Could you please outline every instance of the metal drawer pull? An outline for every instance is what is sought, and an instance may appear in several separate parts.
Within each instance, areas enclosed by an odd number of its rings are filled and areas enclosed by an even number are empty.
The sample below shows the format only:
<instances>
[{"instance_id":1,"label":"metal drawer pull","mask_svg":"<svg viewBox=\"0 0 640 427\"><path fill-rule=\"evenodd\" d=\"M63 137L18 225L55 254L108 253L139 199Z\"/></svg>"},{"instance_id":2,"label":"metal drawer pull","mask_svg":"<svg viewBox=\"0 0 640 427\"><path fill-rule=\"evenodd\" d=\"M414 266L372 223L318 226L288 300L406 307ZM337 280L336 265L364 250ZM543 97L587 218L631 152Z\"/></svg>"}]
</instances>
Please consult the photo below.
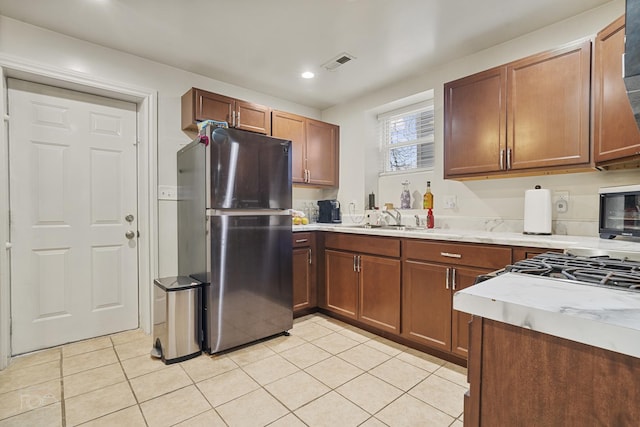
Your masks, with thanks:
<instances>
[{"instance_id":1,"label":"metal drawer pull","mask_svg":"<svg viewBox=\"0 0 640 427\"><path fill-rule=\"evenodd\" d=\"M449 276L450 278L450 268L446 268L446 273L445 288L448 290L450 287Z\"/></svg>"},{"instance_id":2,"label":"metal drawer pull","mask_svg":"<svg viewBox=\"0 0 640 427\"><path fill-rule=\"evenodd\" d=\"M298 239L294 242L299 243L304 243L308 241L308 239Z\"/></svg>"},{"instance_id":3,"label":"metal drawer pull","mask_svg":"<svg viewBox=\"0 0 640 427\"><path fill-rule=\"evenodd\" d=\"M456 290L456 271L455 267L452 271L452 289L455 290Z\"/></svg>"},{"instance_id":4,"label":"metal drawer pull","mask_svg":"<svg viewBox=\"0 0 640 427\"><path fill-rule=\"evenodd\" d=\"M458 259L462 258L462 255L460 254L451 253L445 252L441 252L440 255L445 257L454 258L458 258Z\"/></svg>"}]
</instances>

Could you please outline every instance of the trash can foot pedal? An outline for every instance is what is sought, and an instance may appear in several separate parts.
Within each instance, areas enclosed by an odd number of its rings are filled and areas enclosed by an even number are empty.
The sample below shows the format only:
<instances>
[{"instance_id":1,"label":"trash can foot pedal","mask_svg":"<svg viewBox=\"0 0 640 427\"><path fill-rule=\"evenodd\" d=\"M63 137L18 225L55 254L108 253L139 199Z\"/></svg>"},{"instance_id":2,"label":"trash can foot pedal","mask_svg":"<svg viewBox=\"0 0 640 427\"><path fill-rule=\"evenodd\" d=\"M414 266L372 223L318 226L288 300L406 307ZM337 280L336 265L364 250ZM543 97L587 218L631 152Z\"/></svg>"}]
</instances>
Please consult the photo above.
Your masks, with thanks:
<instances>
[{"instance_id":1,"label":"trash can foot pedal","mask_svg":"<svg viewBox=\"0 0 640 427\"><path fill-rule=\"evenodd\" d=\"M158 358L158 359L162 358L162 354L160 350L158 348L154 347L153 347L150 352L150 356L154 358Z\"/></svg>"}]
</instances>

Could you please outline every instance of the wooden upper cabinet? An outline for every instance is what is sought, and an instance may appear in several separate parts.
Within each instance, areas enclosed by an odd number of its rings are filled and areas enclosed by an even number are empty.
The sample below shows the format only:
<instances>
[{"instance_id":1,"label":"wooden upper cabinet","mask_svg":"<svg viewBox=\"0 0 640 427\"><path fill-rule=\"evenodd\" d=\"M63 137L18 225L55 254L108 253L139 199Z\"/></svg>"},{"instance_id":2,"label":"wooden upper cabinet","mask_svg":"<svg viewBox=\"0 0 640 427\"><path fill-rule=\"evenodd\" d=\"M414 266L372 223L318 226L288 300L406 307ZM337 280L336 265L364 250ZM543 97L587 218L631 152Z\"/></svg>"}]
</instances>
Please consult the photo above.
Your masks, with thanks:
<instances>
[{"instance_id":1,"label":"wooden upper cabinet","mask_svg":"<svg viewBox=\"0 0 640 427\"><path fill-rule=\"evenodd\" d=\"M445 107L445 150L444 154L445 178L453 176L499 171L501 167L501 155L506 147L506 67L499 67L445 84Z\"/></svg>"},{"instance_id":2,"label":"wooden upper cabinet","mask_svg":"<svg viewBox=\"0 0 640 427\"><path fill-rule=\"evenodd\" d=\"M339 157L339 126L280 111L272 111L272 136L292 140L292 177L293 183L317 187L338 187Z\"/></svg>"},{"instance_id":3,"label":"wooden upper cabinet","mask_svg":"<svg viewBox=\"0 0 640 427\"><path fill-rule=\"evenodd\" d=\"M292 181L295 183L304 183L306 176L306 133L306 121L304 117L280 111L272 111L272 135L274 136L292 141Z\"/></svg>"},{"instance_id":4,"label":"wooden upper cabinet","mask_svg":"<svg viewBox=\"0 0 640 427\"><path fill-rule=\"evenodd\" d=\"M508 89L507 136L508 145L507 168L515 170L584 164L590 163L589 123L590 113L590 86L591 44L589 40L578 44L533 56L508 65L507 70Z\"/></svg>"},{"instance_id":5,"label":"wooden upper cabinet","mask_svg":"<svg viewBox=\"0 0 640 427\"><path fill-rule=\"evenodd\" d=\"M269 135L271 131L271 125L270 108L262 105L247 102L195 88L192 88L182 96L182 130L197 131L197 121L214 120L227 122L230 127Z\"/></svg>"},{"instance_id":6,"label":"wooden upper cabinet","mask_svg":"<svg viewBox=\"0 0 640 427\"><path fill-rule=\"evenodd\" d=\"M476 178L495 175L524 174L533 175L555 170L589 168L591 163L589 130L591 49L589 40L559 49L539 54L445 84L445 134L444 138L445 166L444 178Z\"/></svg>"},{"instance_id":7,"label":"wooden upper cabinet","mask_svg":"<svg viewBox=\"0 0 640 427\"><path fill-rule=\"evenodd\" d=\"M307 119L306 127L307 141L307 183L315 185L334 187L338 186L339 127L335 125L311 119Z\"/></svg>"},{"instance_id":8,"label":"wooden upper cabinet","mask_svg":"<svg viewBox=\"0 0 640 427\"><path fill-rule=\"evenodd\" d=\"M595 41L593 91L593 117L594 131L593 140L595 161L597 166L606 166L632 160L640 161L640 133L627 97L625 85L622 76L622 54L624 53L625 19L623 15L604 29L598 34Z\"/></svg>"}]
</instances>

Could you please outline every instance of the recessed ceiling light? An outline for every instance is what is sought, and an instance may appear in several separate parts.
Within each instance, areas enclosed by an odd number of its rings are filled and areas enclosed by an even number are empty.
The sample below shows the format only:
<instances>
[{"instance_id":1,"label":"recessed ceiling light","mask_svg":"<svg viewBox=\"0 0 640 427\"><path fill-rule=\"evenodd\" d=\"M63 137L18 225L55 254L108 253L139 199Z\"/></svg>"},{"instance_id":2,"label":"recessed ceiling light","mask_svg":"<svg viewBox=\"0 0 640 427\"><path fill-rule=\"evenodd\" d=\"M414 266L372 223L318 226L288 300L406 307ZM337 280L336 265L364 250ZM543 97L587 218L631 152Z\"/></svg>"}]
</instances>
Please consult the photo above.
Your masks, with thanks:
<instances>
[{"instance_id":1,"label":"recessed ceiling light","mask_svg":"<svg viewBox=\"0 0 640 427\"><path fill-rule=\"evenodd\" d=\"M315 76L313 72L309 71L306 71L301 74L301 76L302 78L309 79L313 78Z\"/></svg>"}]
</instances>

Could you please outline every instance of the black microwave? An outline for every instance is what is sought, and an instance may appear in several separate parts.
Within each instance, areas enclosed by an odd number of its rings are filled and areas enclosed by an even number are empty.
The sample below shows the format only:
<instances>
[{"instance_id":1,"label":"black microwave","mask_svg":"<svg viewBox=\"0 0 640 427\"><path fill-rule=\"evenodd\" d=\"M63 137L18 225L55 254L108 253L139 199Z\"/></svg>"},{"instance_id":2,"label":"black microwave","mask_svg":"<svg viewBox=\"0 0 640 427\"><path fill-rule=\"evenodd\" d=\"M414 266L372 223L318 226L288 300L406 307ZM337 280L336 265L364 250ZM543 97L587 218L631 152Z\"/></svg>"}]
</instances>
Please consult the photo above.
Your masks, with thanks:
<instances>
[{"instance_id":1,"label":"black microwave","mask_svg":"<svg viewBox=\"0 0 640 427\"><path fill-rule=\"evenodd\" d=\"M601 238L611 239L618 236L640 237L640 185L629 185L625 186L600 188L599 193L599 232Z\"/></svg>"}]
</instances>

